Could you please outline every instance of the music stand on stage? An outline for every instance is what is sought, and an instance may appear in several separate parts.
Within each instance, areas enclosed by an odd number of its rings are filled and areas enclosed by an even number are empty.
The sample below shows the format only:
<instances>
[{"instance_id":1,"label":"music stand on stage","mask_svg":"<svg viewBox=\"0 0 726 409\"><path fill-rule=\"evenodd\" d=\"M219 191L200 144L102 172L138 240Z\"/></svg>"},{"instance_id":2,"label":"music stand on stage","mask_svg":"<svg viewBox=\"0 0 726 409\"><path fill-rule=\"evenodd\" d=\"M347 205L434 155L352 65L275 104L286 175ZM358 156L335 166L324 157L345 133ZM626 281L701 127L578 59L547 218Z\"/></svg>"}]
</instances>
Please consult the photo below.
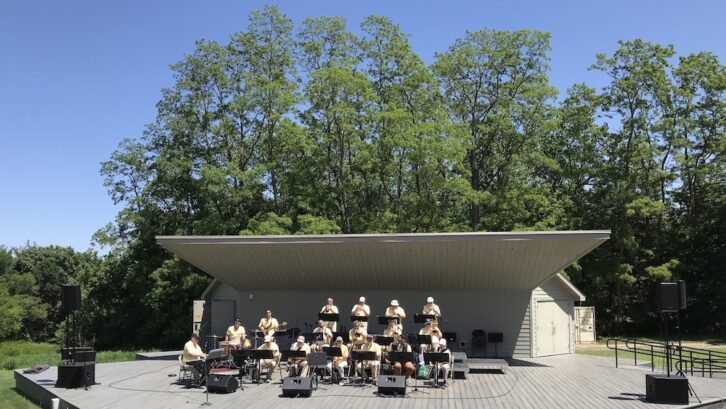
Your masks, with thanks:
<instances>
[{"instance_id":1,"label":"music stand on stage","mask_svg":"<svg viewBox=\"0 0 726 409\"><path fill-rule=\"evenodd\" d=\"M393 344L394 338L392 337L380 336L376 336L375 338L375 342L382 346L387 346L391 345L392 342Z\"/></svg>"},{"instance_id":2,"label":"music stand on stage","mask_svg":"<svg viewBox=\"0 0 726 409\"><path fill-rule=\"evenodd\" d=\"M367 324L368 320L368 317L366 316L351 316L351 322L358 321L362 322L360 323L366 322Z\"/></svg>"},{"instance_id":3,"label":"music stand on stage","mask_svg":"<svg viewBox=\"0 0 726 409\"><path fill-rule=\"evenodd\" d=\"M350 343L349 335L347 331L342 331L340 332L332 332L333 336L332 338L334 342L339 335L342 338L344 343L346 344Z\"/></svg>"},{"instance_id":4,"label":"music stand on stage","mask_svg":"<svg viewBox=\"0 0 726 409\"><path fill-rule=\"evenodd\" d=\"M360 386L363 386L362 378L363 372L365 369L363 365L364 361L376 361L376 351L367 351L353 350L351 354L352 365L351 366L355 373L357 369L356 363L361 361L361 382Z\"/></svg>"},{"instance_id":5,"label":"music stand on stage","mask_svg":"<svg viewBox=\"0 0 726 409\"><path fill-rule=\"evenodd\" d=\"M430 362L435 363L435 376L434 380L435 384L435 387L439 387L438 382L439 363L449 363L450 359L450 355L446 353L424 353L424 362Z\"/></svg>"},{"instance_id":6,"label":"music stand on stage","mask_svg":"<svg viewBox=\"0 0 726 409\"><path fill-rule=\"evenodd\" d=\"M420 345L432 345L432 336L430 335L423 335L420 334L416 335L416 343Z\"/></svg>"},{"instance_id":7,"label":"music stand on stage","mask_svg":"<svg viewBox=\"0 0 726 409\"><path fill-rule=\"evenodd\" d=\"M336 374L338 374L337 368L334 368L333 363L335 357L342 357L342 351L340 347L335 347L325 346L321 349L327 354L327 357L330 361L331 365L331 381Z\"/></svg>"},{"instance_id":8,"label":"music stand on stage","mask_svg":"<svg viewBox=\"0 0 726 409\"><path fill-rule=\"evenodd\" d=\"M394 316L389 317L385 316L379 316L377 317L378 321L378 324L381 325L387 326L389 321L390 320L394 319L396 324L400 324L400 317Z\"/></svg>"},{"instance_id":9,"label":"music stand on stage","mask_svg":"<svg viewBox=\"0 0 726 409\"><path fill-rule=\"evenodd\" d=\"M259 383L261 375L261 360L266 359L274 359L273 350L259 350L251 350L249 355L252 360L256 361L257 371L257 376L255 380Z\"/></svg>"},{"instance_id":10,"label":"music stand on stage","mask_svg":"<svg viewBox=\"0 0 726 409\"><path fill-rule=\"evenodd\" d=\"M438 317L436 315L428 314L423 314L415 313L413 319L414 317L414 323L418 323L421 324L425 323L427 319L435 320L439 321L440 317L436 318Z\"/></svg>"},{"instance_id":11,"label":"music stand on stage","mask_svg":"<svg viewBox=\"0 0 726 409\"><path fill-rule=\"evenodd\" d=\"M281 362L287 362L291 358L305 358L308 354L303 350L282 350L281 353ZM283 378L281 365L278 365L278 367L281 379ZM285 369L289 369L287 366L287 364Z\"/></svg>"},{"instance_id":12,"label":"music stand on stage","mask_svg":"<svg viewBox=\"0 0 726 409\"><path fill-rule=\"evenodd\" d=\"M330 322L339 322L340 320L340 314L336 313L328 313L330 314L322 313L318 313L318 319L323 321Z\"/></svg>"}]
</instances>

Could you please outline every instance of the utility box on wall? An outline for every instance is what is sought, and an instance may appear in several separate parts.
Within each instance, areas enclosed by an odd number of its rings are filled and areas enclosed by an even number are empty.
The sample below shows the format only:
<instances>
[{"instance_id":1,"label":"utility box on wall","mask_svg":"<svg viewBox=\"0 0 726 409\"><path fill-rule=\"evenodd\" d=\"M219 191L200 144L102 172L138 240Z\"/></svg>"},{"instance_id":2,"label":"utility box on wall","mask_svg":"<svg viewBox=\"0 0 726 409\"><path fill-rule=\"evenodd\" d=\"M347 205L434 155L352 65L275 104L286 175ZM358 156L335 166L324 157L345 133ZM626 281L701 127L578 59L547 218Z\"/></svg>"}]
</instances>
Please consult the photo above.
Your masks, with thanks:
<instances>
[{"instance_id":1,"label":"utility box on wall","mask_svg":"<svg viewBox=\"0 0 726 409\"><path fill-rule=\"evenodd\" d=\"M576 343L580 344L585 343L593 343L596 341L595 322L595 313L594 306L587 306L585 307L581 306L579 307L575 307L575 329Z\"/></svg>"}]
</instances>

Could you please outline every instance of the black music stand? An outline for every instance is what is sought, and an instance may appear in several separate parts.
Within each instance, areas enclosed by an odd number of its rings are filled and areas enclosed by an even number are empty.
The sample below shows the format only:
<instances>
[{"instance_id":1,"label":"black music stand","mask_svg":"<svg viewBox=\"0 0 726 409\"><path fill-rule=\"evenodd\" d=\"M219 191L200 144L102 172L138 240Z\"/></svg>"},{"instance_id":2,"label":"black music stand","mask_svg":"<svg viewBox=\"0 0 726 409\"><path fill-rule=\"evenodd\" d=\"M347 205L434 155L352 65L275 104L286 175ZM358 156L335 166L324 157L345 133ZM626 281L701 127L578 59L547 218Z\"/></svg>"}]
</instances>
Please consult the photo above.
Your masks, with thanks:
<instances>
[{"instance_id":1,"label":"black music stand","mask_svg":"<svg viewBox=\"0 0 726 409\"><path fill-rule=\"evenodd\" d=\"M246 375L248 375L245 371L247 367L246 362L249 359L251 350L237 350L233 349L231 351L233 364L234 363L239 369L240 386L242 382L242 378Z\"/></svg>"},{"instance_id":2,"label":"black music stand","mask_svg":"<svg viewBox=\"0 0 726 409\"><path fill-rule=\"evenodd\" d=\"M350 342L349 335L347 331L342 331L340 332L332 332L333 336L333 342L339 336L343 339L343 343L347 344Z\"/></svg>"},{"instance_id":3,"label":"black music stand","mask_svg":"<svg viewBox=\"0 0 726 409\"><path fill-rule=\"evenodd\" d=\"M327 358L330 360L331 368L331 383L334 377L337 377L337 372L338 374L337 368L334 367L333 363L335 357L342 357L342 349L339 347L324 346L322 349L327 354Z\"/></svg>"},{"instance_id":4,"label":"black music stand","mask_svg":"<svg viewBox=\"0 0 726 409\"><path fill-rule=\"evenodd\" d=\"M355 373L357 370L356 362L361 362L361 381L360 386L363 386L362 378L363 372L365 369L363 365L364 361L376 361L376 355L375 351L365 351L355 350L351 352L352 367Z\"/></svg>"},{"instance_id":5,"label":"black music stand","mask_svg":"<svg viewBox=\"0 0 726 409\"><path fill-rule=\"evenodd\" d=\"M323 335L322 333L304 332L303 332L299 335L304 337L307 344L310 344L314 342L318 337L318 335Z\"/></svg>"},{"instance_id":6,"label":"black music stand","mask_svg":"<svg viewBox=\"0 0 726 409\"><path fill-rule=\"evenodd\" d=\"M368 316L351 316L351 322L358 321L362 322L360 323L366 322L367 324L368 320Z\"/></svg>"},{"instance_id":7,"label":"black music stand","mask_svg":"<svg viewBox=\"0 0 726 409\"><path fill-rule=\"evenodd\" d=\"M416 335L416 344L423 345L432 345L432 336L430 335L423 335L420 334Z\"/></svg>"},{"instance_id":8,"label":"black music stand","mask_svg":"<svg viewBox=\"0 0 726 409\"><path fill-rule=\"evenodd\" d=\"M259 385L261 374L261 359L274 359L273 350L259 350L251 350L249 355L251 359L252 359L256 362L257 370L257 375L255 380Z\"/></svg>"},{"instance_id":9,"label":"black music stand","mask_svg":"<svg viewBox=\"0 0 726 409\"><path fill-rule=\"evenodd\" d=\"M340 320L340 314L336 313L332 313L326 314L327 313L318 313L318 319L323 321L330 322L339 322Z\"/></svg>"},{"instance_id":10,"label":"black music stand","mask_svg":"<svg viewBox=\"0 0 726 409\"><path fill-rule=\"evenodd\" d=\"M323 370L327 369L328 357L327 352L313 352L308 355L308 366L312 374L313 382L315 386L314 387L317 391L319 382L318 377L318 370L323 368Z\"/></svg>"},{"instance_id":11,"label":"black music stand","mask_svg":"<svg viewBox=\"0 0 726 409\"><path fill-rule=\"evenodd\" d=\"M440 320L440 316L438 319L436 315L428 314L423 314L415 313L413 319L414 317L414 323L423 324L425 323L427 319L436 320Z\"/></svg>"},{"instance_id":12,"label":"black music stand","mask_svg":"<svg viewBox=\"0 0 726 409\"><path fill-rule=\"evenodd\" d=\"M380 325L388 326L389 320L395 320L395 324L400 324L400 317L394 316L389 317L385 316L377 316L379 326Z\"/></svg>"},{"instance_id":13,"label":"black music stand","mask_svg":"<svg viewBox=\"0 0 726 409\"><path fill-rule=\"evenodd\" d=\"M434 387L439 387L438 381L439 363L450 363L450 354L442 353L424 353L424 362L431 362L435 364L435 368Z\"/></svg>"},{"instance_id":14,"label":"black music stand","mask_svg":"<svg viewBox=\"0 0 726 409\"><path fill-rule=\"evenodd\" d=\"M381 336L376 336L375 338L375 342L379 344L381 346L388 346L392 344L395 338L391 337Z\"/></svg>"},{"instance_id":15,"label":"black music stand","mask_svg":"<svg viewBox=\"0 0 726 409\"><path fill-rule=\"evenodd\" d=\"M281 362L287 362L291 358L305 358L308 354L303 350L282 350L281 353ZM278 369L280 374L281 379L283 378L281 365L278 365ZM286 364L286 369L290 370L289 369ZM298 362L294 362L295 365Z\"/></svg>"}]
</instances>

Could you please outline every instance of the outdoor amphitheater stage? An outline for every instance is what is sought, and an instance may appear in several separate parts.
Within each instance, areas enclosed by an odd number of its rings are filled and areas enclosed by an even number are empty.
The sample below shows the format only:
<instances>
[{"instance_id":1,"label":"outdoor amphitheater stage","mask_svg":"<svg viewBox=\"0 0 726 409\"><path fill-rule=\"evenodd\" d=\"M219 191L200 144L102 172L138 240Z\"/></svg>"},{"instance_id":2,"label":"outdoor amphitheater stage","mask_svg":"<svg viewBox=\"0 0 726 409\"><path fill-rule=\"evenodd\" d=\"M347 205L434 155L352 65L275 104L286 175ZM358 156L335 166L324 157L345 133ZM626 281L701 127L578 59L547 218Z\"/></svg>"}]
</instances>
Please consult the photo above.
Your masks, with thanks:
<instances>
[{"instance_id":1,"label":"outdoor amphitheater stage","mask_svg":"<svg viewBox=\"0 0 726 409\"><path fill-rule=\"evenodd\" d=\"M228 394L209 394L208 398L212 408L251 408L310 409L352 407L359 409L379 409L383 405L414 409L481 408L517 409L560 408L726 408L726 380L705 378L697 376L689 377L691 385L703 403L699 404L693 395L688 406L650 404L645 401L645 375L651 372L635 367L615 368L613 359L586 355L561 355L551 357L507 360L508 366L505 371L492 371L481 373L468 373L465 379L450 380L447 388L419 387L417 392L409 386L404 397L377 396L375 387L365 386L321 384L310 398L283 398L278 370L271 384L243 384L244 389ZM61 399L61 408L166 408L173 409L201 407L207 399L203 389L190 389L176 381L179 367L176 361L148 359L137 361L96 365L96 384L87 390L54 388L58 368L53 367L39 374L24 374L19 370L15 370L16 388L44 408L50 408L52 397Z\"/></svg>"}]
</instances>

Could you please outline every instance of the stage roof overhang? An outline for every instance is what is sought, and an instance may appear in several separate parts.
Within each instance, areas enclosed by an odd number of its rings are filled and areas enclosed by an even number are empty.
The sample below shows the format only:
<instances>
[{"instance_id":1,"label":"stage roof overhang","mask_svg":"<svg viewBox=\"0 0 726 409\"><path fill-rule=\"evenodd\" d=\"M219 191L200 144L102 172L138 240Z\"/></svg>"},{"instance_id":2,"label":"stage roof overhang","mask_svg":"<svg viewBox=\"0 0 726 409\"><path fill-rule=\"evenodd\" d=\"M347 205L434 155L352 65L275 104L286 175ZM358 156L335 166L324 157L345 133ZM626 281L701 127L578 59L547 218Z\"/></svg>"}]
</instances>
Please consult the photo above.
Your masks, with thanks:
<instances>
[{"instance_id":1,"label":"stage roof overhang","mask_svg":"<svg viewBox=\"0 0 726 409\"><path fill-rule=\"evenodd\" d=\"M226 284L243 291L292 290L532 290L610 238L610 230L592 231L440 233L400 234L256 236L157 236L157 243Z\"/></svg>"}]
</instances>

